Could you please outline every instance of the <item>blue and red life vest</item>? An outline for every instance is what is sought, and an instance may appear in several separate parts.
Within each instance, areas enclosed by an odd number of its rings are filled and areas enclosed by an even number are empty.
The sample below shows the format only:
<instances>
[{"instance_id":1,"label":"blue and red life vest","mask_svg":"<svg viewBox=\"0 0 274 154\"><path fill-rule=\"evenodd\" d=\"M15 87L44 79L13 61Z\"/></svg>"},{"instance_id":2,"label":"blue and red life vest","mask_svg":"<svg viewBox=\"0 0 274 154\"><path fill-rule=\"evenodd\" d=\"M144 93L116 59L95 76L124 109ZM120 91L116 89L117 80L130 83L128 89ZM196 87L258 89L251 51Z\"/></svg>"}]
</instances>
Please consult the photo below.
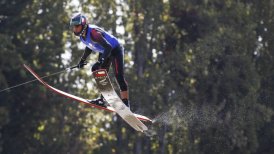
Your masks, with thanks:
<instances>
[{"instance_id":1,"label":"blue and red life vest","mask_svg":"<svg viewBox=\"0 0 274 154\"><path fill-rule=\"evenodd\" d=\"M92 40L90 35L92 30L93 29L99 29L103 36L106 40L112 47L112 49L113 49L119 46L119 44L118 39L101 28L95 25L88 25L87 32L88 35L87 35L85 40L81 35L80 39L87 47L96 52L103 53L104 53L105 48L98 43L93 41Z\"/></svg>"}]
</instances>

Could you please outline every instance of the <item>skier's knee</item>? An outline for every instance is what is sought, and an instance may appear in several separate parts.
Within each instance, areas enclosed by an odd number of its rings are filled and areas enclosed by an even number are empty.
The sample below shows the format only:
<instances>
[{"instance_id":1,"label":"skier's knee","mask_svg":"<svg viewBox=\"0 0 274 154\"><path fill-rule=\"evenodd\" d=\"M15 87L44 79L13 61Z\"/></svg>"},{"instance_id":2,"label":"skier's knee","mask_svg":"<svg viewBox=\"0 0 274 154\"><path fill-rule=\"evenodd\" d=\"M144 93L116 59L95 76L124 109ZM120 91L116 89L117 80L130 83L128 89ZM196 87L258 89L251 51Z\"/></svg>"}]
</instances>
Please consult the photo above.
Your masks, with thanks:
<instances>
[{"instance_id":1,"label":"skier's knee","mask_svg":"<svg viewBox=\"0 0 274 154\"><path fill-rule=\"evenodd\" d=\"M92 73L93 72L99 69L99 66L95 64L94 64L91 69Z\"/></svg>"}]
</instances>

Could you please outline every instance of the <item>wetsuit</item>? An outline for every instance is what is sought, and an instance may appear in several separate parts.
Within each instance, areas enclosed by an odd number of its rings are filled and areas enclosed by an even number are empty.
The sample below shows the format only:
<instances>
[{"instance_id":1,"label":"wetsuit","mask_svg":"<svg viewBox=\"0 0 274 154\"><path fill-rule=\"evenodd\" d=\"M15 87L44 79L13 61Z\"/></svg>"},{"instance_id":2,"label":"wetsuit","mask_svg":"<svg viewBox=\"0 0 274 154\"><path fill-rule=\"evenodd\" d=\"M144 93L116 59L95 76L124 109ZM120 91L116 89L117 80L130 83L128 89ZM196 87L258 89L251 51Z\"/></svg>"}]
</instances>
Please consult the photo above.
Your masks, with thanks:
<instances>
[{"instance_id":1,"label":"wetsuit","mask_svg":"<svg viewBox=\"0 0 274 154\"><path fill-rule=\"evenodd\" d=\"M117 38L105 31L101 28L95 25L88 25L85 37L81 36L80 39L86 46L84 54L83 54L81 60L85 61L88 56L89 56L91 52L97 52L99 53L98 62L97 62L93 65L91 70L94 71L100 69L104 69L109 70L110 65L112 64L116 79L119 85L121 91L126 91L128 90L128 86L126 81L124 77L124 51L123 47L119 43Z\"/></svg>"}]
</instances>

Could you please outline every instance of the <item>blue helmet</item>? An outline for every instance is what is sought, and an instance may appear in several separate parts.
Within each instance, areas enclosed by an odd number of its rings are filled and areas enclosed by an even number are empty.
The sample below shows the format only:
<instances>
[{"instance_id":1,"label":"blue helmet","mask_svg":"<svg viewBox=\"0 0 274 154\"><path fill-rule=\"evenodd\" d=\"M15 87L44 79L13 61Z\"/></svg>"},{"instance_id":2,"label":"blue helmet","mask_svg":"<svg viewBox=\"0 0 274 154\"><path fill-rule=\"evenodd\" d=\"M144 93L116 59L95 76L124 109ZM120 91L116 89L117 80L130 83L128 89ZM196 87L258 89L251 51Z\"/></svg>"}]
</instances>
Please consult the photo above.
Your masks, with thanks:
<instances>
[{"instance_id":1,"label":"blue helmet","mask_svg":"<svg viewBox=\"0 0 274 154\"><path fill-rule=\"evenodd\" d=\"M72 17L70 21L70 27L72 27L78 25L82 25L82 30L80 32L76 33L75 32L73 33L77 36L82 36L85 31L87 28L87 18L83 15L80 13L78 13Z\"/></svg>"}]
</instances>

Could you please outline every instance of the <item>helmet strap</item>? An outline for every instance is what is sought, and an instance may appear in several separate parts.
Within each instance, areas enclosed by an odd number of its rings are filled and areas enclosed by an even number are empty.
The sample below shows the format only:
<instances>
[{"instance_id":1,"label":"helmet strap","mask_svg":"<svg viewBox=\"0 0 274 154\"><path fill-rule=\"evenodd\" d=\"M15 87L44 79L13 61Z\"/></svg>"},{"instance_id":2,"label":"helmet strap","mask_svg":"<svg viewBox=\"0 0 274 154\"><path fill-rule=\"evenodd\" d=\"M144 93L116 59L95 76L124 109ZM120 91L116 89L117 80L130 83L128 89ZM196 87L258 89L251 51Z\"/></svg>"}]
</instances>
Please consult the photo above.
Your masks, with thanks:
<instances>
[{"instance_id":1,"label":"helmet strap","mask_svg":"<svg viewBox=\"0 0 274 154\"><path fill-rule=\"evenodd\" d=\"M87 28L87 24L83 25L82 24L82 28L81 32L75 33L75 32L73 33L77 36L83 36L84 33Z\"/></svg>"},{"instance_id":2,"label":"helmet strap","mask_svg":"<svg viewBox=\"0 0 274 154\"><path fill-rule=\"evenodd\" d=\"M81 32L80 31L80 36L83 36L84 33L87 28L87 24L85 25L84 26Z\"/></svg>"}]
</instances>

